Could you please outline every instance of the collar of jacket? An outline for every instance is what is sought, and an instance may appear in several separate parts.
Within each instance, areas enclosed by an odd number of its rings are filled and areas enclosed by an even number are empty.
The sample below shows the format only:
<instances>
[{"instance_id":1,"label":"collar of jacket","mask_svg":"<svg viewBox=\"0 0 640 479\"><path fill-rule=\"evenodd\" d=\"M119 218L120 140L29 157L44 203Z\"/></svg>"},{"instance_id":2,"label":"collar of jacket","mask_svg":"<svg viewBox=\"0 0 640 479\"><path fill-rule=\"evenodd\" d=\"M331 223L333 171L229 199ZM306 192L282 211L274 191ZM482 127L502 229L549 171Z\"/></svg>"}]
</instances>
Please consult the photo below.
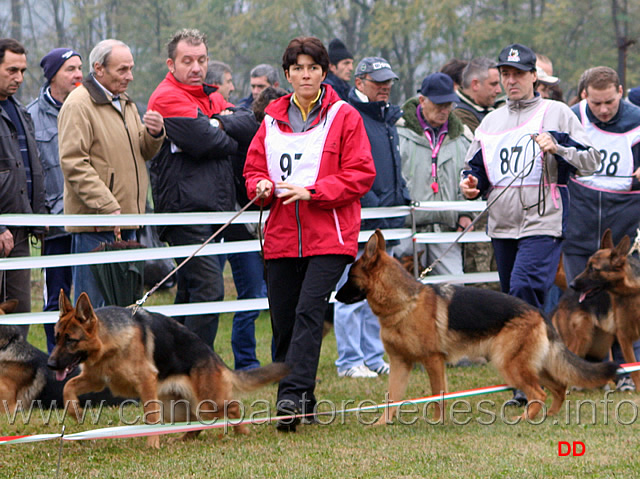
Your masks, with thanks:
<instances>
[{"instance_id":1,"label":"collar of jacket","mask_svg":"<svg viewBox=\"0 0 640 479\"><path fill-rule=\"evenodd\" d=\"M465 104L472 108L480 113L485 113L493 111L495 109L493 106L485 108L479 105L470 97L460 90L456 92L460 100L460 102Z\"/></svg>"},{"instance_id":2,"label":"collar of jacket","mask_svg":"<svg viewBox=\"0 0 640 479\"><path fill-rule=\"evenodd\" d=\"M520 112L524 110L529 109L538 105L543 99L538 92L535 92L533 98L525 100L520 100L514 101L507 99L507 106L510 112Z\"/></svg>"},{"instance_id":3,"label":"collar of jacket","mask_svg":"<svg viewBox=\"0 0 640 479\"><path fill-rule=\"evenodd\" d=\"M404 111L402 118L405 120L405 126L420 136L424 136L424 132L417 117L416 111L419 104L418 97L413 97L406 102L402 107ZM464 128L463 123L458 118L458 117L451 112L448 118L448 131L447 135L453 140L463 134Z\"/></svg>"},{"instance_id":4,"label":"collar of jacket","mask_svg":"<svg viewBox=\"0 0 640 479\"><path fill-rule=\"evenodd\" d=\"M622 99L619 104L618 110L612 119L607 122L601 122L593 113L587 104L586 110L588 119L598 128L605 131L615 133L625 133L639 126L640 124L640 108Z\"/></svg>"},{"instance_id":5,"label":"collar of jacket","mask_svg":"<svg viewBox=\"0 0 640 479\"><path fill-rule=\"evenodd\" d=\"M92 100L97 104L102 105L110 104L112 103L111 99L107 96L106 92L95 83L99 81L96 80L92 72L83 79L82 84L88 91ZM125 92L120 95L120 99L128 102L132 101Z\"/></svg>"},{"instance_id":6,"label":"collar of jacket","mask_svg":"<svg viewBox=\"0 0 640 479\"><path fill-rule=\"evenodd\" d=\"M288 95L278 98L266 107L265 112L279 122L289 123L288 110L293 93L288 94ZM321 111L314 123L315 124L323 118L330 107L335 103L341 100L337 93L335 91L330 85L322 84L321 88L325 89L324 93L321 97Z\"/></svg>"},{"instance_id":7,"label":"collar of jacket","mask_svg":"<svg viewBox=\"0 0 640 479\"><path fill-rule=\"evenodd\" d=\"M361 101L356 92L356 88L352 87L349 93L349 103L353 106L360 112L372 118L377 121L387 123L391 125L395 124L400 117L402 116L403 112L398 106L381 101L373 102L365 102Z\"/></svg>"}]
</instances>

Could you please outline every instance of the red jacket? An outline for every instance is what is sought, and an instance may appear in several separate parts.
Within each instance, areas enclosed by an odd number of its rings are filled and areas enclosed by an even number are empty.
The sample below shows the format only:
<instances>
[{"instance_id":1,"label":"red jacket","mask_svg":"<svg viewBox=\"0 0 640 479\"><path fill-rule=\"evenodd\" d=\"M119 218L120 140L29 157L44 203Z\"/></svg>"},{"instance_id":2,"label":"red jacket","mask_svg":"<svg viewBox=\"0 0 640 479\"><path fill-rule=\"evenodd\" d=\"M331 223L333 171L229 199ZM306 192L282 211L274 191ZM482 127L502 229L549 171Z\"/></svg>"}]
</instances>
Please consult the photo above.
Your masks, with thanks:
<instances>
[{"instance_id":1,"label":"red jacket","mask_svg":"<svg viewBox=\"0 0 640 479\"><path fill-rule=\"evenodd\" d=\"M370 145L360 114L350 105L345 104L340 109L328 133L320 163L318 177L315 184L307 188L311 193L311 199L286 205L272 194L265 202L272 205L265 229L264 253L265 259L292 257L304 257L329 254L344 254L355 258L358 247L357 243L360 226L360 199L371 187L375 178L375 169L371 154ZM270 179L265 154L265 125L263 121L248 150L244 173L249 199L254 198L257 183L263 179ZM291 94L270 103L265 112L277 120L282 131L291 132L288 122L288 111ZM341 99L330 86L322 85L326 90L323 96L320 114L314 123L324 120L331 105Z\"/></svg>"}]
</instances>

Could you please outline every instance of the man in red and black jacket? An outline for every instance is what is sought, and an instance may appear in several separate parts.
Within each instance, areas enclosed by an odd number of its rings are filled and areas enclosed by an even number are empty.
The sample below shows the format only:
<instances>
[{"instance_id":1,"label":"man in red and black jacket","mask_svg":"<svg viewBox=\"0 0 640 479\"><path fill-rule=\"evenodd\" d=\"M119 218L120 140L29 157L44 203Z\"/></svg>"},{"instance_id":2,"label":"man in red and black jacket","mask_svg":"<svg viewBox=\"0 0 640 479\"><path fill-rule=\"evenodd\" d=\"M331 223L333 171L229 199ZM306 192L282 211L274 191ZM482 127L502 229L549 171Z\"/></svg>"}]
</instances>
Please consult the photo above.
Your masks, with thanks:
<instances>
[{"instance_id":1,"label":"man in red and black jacket","mask_svg":"<svg viewBox=\"0 0 640 479\"><path fill-rule=\"evenodd\" d=\"M151 162L150 171L155 212L168 212L232 211L236 205L231 155L235 154L239 144L248 144L255 129L252 113L234 108L217 92L215 87L204 84L208 60L207 38L197 30L180 30L168 44L168 74L155 90L149 101L149 108L161 112L164 118L167 137L160 151ZM224 295L222 272L219 259L214 256L195 257L176 273L178 288L175 304L223 300ZM181 225L164 227L160 233L161 238L173 245L201 244L217 229L217 225ZM213 348L219 318L216 313L183 317L183 323Z\"/></svg>"}]
</instances>

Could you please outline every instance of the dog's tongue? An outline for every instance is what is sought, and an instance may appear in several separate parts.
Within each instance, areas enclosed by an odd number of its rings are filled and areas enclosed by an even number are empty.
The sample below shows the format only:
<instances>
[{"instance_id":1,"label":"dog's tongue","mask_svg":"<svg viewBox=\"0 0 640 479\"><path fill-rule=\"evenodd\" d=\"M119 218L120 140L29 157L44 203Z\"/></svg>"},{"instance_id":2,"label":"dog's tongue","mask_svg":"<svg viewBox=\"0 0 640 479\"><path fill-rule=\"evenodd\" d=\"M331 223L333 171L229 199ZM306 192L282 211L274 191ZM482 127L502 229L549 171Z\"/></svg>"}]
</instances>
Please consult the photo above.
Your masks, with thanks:
<instances>
[{"instance_id":1,"label":"dog's tongue","mask_svg":"<svg viewBox=\"0 0 640 479\"><path fill-rule=\"evenodd\" d=\"M63 371L56 371L56 378L58 381L62 381L66 378L68 370L66 369Z\"/></svg>"},{"instance_id":2,"label":"dog's tongue","mask_svg":"<svg viewBox=\"0 0 640 479\"><path fill-rule=\"evenodd\" d=\"M581 292L579 298L579 303L582 303L587 296L587 293L589 292Z\"/></svg>"}]
</instances>

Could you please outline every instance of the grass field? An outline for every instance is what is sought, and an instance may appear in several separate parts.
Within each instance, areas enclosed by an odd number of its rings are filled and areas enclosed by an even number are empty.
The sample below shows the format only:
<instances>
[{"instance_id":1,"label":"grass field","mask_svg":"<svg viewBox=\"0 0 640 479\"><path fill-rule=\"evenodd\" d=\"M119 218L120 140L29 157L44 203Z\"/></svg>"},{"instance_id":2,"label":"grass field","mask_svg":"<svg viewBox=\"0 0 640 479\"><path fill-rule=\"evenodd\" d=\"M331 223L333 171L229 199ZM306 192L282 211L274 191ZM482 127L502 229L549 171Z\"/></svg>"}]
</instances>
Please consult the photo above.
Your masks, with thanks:
<instances>
[{"instance_id":1,"label":"grass field","mask_svg":"<svg viewBox=\"0 0 640 479\"><path fill-rule=\"evenodd\" d=\"M160 450L147 450L144 438L64 442L60 478L261 478L367 478L388 477L409 478L430 477L445 478L506 477L510 478L569 477L579 478L640 477L638 437L638 396L631 393L612 393L605 411L604 391L578 392L573 391L558 417L547 418L540 424L507 424L519 410L507 408L505 418L501 418L501 406L512 394L504 392L474 398L455 404L450 400L445 424L430 425L431 416L405 409L401 420L412 425L395 424L385 427L370 427L362 424L376 419L379 413L339 416L328 425L300 426L295 434L278 433L271 424L253 425L249 436L223 435L216 429L204 431L197 440L187 443L169 443L169 436L162 437ZM383 402L387 378L365 379L338 378L333 363L336 357L335 337L330 333L323 342L316 396L339 407L348 400L350 407L364 401ZM59 445L56 441L5 446L4 454L0 454L0 477L39 478L56 478ZM484 365L461 368L448 368L449 389L453 391L499 384L503 382L492 367ZM0 416L1 435L11 435L61 432L61 424L53 419L47 426L36 413L29 422L18 420L12 425L3 412ZM97 424L78 425L71 419L65 420L66 434L117 424L120 416L117 407L102 412ZM230 344L231 315L222 315L215 348L228 364L232 364ZM263 313L257 322L259 357L264 364L269 361L270 331L268 316ZM423 397L429 394L427 375L416 368L412 375L407 398ZM577 457L558 455L558 441L584 443L584 455ZM256 399L267 399L273 406L276 388L272 386L242 398L249 412ZM42 326L32 326L29 340L44 348ZM142 411L128 405L123 414L129 419ZM169 291L153 299L159 303L171 302ZM322 409L329 410L331 406L327 402Z\"/></svg>"}]
</instances>

